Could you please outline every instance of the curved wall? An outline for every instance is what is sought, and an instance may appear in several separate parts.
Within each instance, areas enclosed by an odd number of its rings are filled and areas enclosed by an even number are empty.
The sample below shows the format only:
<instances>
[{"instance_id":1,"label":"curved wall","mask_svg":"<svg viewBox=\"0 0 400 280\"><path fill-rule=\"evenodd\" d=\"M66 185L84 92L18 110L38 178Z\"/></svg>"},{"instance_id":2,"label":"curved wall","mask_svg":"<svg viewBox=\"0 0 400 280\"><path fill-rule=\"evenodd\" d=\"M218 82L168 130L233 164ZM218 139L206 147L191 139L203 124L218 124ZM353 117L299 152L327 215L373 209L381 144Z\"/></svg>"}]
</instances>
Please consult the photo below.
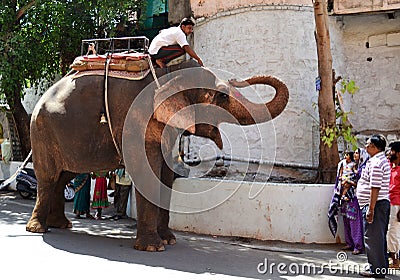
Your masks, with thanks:
<instances>
[{"instance_id":1,"label":"curved wall","mask_svg":"<svg viewBox=\"0 0 400 280\"><path fill-rule=\"evenodd\" d=\"M317 61L315 41L313 36L314 20L312 7L299 5L258 5L253 7L244 7L218 13L210 17L198 19L194 34L195 49L207 67L225 70L234 73L227 77L245 78L253 75L262 74L273 75L284 81L289 89L290 95L289 102L284 112L271 123L248 127L245 134L249 141L250 155L260 154L260 149L266 155L264 159L269 160L274 159L276 150L276 162L288 162L311 165L316 165L318 158L318 126L313 119L317 117L317 113L312 104L317 102L317 94L315 90L315 78L317 74ZM226 133L224 143L229 143L240 148L247 144L237 137L237 129L230 125L221 125L222 130ZM272 98L273 92L270 88L259 86L255 87L261 96L256 98L254 93L250 91L244 93L249 99L259 102L267 101ZM259 148L252 142L259 142L258 129L266 142ZM223 150L229 154L229 150Z\"/></svg>"}]
</instances>

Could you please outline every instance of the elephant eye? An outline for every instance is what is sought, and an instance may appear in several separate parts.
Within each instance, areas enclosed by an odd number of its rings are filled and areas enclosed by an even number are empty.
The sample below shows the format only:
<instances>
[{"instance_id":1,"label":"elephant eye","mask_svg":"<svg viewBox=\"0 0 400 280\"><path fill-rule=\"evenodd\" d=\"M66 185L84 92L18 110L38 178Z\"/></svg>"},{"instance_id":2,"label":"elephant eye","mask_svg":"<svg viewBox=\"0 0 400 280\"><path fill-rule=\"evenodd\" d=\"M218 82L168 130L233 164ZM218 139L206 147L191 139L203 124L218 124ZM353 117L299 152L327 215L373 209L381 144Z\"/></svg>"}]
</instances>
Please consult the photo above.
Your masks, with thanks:
<instances>
[{"instance_id":1,"label":"elephant eye","mask_svg":"<svg viewBox=\"0 0 400 280\"><path fill-rule=\"evenodd\" d=\"M226 102L228 100L229 96L227 93L221 92L217 92L215 98L215 99L217 103L220 102Z\"/></svg>"}]
</instances>

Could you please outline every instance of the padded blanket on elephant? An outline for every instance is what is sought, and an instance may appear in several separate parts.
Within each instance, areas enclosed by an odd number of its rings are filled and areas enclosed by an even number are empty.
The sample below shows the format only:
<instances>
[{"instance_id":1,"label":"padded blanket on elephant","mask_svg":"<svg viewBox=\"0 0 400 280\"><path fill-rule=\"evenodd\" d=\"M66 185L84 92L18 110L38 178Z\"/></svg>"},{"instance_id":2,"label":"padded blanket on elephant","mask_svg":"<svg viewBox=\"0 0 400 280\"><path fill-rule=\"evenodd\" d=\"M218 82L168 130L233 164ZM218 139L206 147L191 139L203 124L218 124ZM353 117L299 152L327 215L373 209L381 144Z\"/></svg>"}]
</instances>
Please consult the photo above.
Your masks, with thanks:
<instances>
[{"instance_id":1,"label":"padded blanket on elephant","mask_svg":"<svg viewBox=\"0 0 400 280\"><path fill-rule=\"evenodd\" d=\"M125 71L134 72L138 72L143 71L149 69L148 56L147 54L139 53L117 53L109 55L111 56L109 66L109 70ZM84 55L76 58L70 67L75 70L79 71L94 70L104 70L107 58L107 55Z\"/></svg>"},{"instance_id":2,"label":"padded blanket on elephant","mask_svg":"<svg viewBox=\"0 0 400 280\"><path fill-rule=\"evenodd\" d=\"M150 70L151 69L147 69L147 70L139 72L125 71L111 70L108 72L108 76L111 77L124 79L133 80L140 80L144 78L149 74ZM104 76L104 69L102 70L91 70L79 71L71 75L73 79L85 76L95 75Z\"/></svg>"}]
</instances>

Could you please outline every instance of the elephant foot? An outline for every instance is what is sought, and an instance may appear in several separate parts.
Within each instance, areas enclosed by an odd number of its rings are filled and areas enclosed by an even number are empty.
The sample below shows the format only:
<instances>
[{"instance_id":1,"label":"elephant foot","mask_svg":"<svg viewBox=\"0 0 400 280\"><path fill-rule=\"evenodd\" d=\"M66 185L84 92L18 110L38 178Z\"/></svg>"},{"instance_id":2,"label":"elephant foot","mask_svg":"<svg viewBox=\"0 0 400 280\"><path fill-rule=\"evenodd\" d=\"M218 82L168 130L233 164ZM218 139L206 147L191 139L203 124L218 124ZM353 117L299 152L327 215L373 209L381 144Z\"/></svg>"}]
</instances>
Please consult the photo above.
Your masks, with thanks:
<instances>
[{"instance_id":1,"label":"elephant foot","mask_svg":"<svg viewBox=\"0 0 400 280\"><path fill-rule=\"evenodd\" d=\"M172 233L170 229L166 229L164 230L159 230L158 233L163 242L164 245L175 245L176 243L176 238L174 234Z\"/></svg>"},{"instance_id":2,"label":"elephant foot","mask_svg":"<svg viewBox=\"0 0 400 280\"><path fill-rule=\"evenodd\" d=\"M154 235L150 235L152 236L147 235L144 237L137 237L135 242L134 249L142 251L155 252L160 252L165 250L164 244L160 237L156 234Z\"/></svg>"},{"instance_id":3,"label":"elephant foot","mask_svg":"<svg viewBox=\"0 0 400 280\"><path fill-rule=\"evenodd\" d=\"M47 225L50 227L57 228L65 229L66 228L72 228L72 222L63 215L63 217L59 217L51 216L53 217L48 217L47 221Z\"/></svg>"},{"instance_id":4,"label":"elephant foot","mask_svg":"<svg viewBox=\"0 0 400 280\"><path fill-rule=\"evenodd\" d=\"M37 218L31 218L28 222L26 226L26 231L36 233L44 233L48 231L48 229L47 227L42 225Z\"/></svg>"},{"instance_id":5,"label":"elephant foot","mask_svg":"<svg viewBox=\"0 0 400 280\"><path fill-rule=\"evenodd\" d=\"M175 245L176 243L176 239L168 239L170 240L166 239L163 239L164 246L165 245Z\"/></svg>"}]
</instances>

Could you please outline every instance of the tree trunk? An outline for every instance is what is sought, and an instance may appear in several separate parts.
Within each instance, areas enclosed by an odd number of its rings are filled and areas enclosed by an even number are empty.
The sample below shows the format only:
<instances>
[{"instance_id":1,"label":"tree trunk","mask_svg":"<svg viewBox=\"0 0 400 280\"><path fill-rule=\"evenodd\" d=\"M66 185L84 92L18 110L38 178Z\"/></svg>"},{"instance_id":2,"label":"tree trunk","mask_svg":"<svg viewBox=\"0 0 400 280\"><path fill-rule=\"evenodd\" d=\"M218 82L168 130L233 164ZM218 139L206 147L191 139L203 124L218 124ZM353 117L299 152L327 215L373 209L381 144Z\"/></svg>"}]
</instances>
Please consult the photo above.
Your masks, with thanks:
<instances>
[{"instance_id":1,"label":"tree trunk","mask_svg":"<svg viewBox=\"0 0 400 280\"><path fill-rule=\"evenodd\" d=\"M318 71L321 81L321 87L318 99L318 105L320 124L320 133L323 133L325 128L332 128L336 126L336 120L335 107L332 86L333 82L332 77L332 58L330 48L330 41L328 21L327 8L325 0L314 0L313 2L316 27L315 35L317 48L318 62ZM322 142L322 138L320 137L319 169L319 182L324 183L333 183L336 178L336 170L339 160L337 139L335 138L332 143L332 146L330 147Z\"/></svg>"},{"instance_id":2,"label":"tree trunk","mask_svg":"<svg viewBox=\"0 0 400 280\"><path fill-rule=\"evenodd\" d=\"M22 159L17 159L20 160L24 160L29 153L31 149L30 136L30 117L23 106L21 100L19 92L18 94L15 94L14 103L12 114L15 122L15 126L14 128L16 132L20 141L21 149L21 153Z\"/></svg>"}]
</instances>

